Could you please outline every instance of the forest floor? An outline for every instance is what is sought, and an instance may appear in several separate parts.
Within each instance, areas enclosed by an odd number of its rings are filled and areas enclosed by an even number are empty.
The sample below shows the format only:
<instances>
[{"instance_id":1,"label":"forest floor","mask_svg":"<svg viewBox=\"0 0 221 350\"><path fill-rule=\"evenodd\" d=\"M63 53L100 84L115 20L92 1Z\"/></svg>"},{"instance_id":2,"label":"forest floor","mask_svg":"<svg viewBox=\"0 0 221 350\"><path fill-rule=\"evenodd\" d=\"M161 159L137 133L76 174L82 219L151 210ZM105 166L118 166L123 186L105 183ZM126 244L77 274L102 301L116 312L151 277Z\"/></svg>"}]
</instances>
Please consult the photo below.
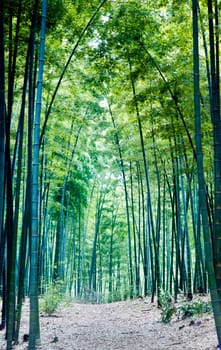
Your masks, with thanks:
<instances>
[{"instance_id":1,"label":"forest floor","mask_svg":"<svg viewBox=\"0 0 221 350\"><path fill-rule=\"evenodd\" d=\"M125 301L108 304L97 304L69 303L60 307L58 311L49 317L41 312L41 346L36 349L49 350L134 350L144 349L149 350L153 349L158 350L165 349L208 350L217 349L217 340L215 330L214 322L212 314L205 314L192 318L179 319L176 314L170 323L164 324L161 321L161 311L157 308L156 304L152 304L148 298L130 301ZM23 340L24 334L28 334L28 304L24 303L23 313L19 344L12 348L18 350L27 349L28 343ZM6 350L6 345L4 338L4 332L0 332L0 350Z\"/></svg>"}]
</instances>

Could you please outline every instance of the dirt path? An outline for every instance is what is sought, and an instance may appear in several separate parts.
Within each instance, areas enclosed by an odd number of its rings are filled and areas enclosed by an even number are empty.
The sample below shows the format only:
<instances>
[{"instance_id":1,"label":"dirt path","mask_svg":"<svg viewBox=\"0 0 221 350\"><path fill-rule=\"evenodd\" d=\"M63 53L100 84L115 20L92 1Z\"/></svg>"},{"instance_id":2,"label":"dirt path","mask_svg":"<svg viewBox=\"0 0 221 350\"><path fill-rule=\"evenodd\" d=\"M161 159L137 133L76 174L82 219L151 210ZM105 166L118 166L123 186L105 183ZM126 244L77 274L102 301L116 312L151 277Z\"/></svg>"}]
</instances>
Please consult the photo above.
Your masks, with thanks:
<instances>
[{"instance_id":1,"label":"dirt path","mask_svg":"<svg viewBox=\"0 0 221 350\"><path fill-rule=\"evenodd\" d=\"M217 349L217 342L212 315L206 315L196 319L191 324L191 319L181 320L174 319L170 324L162 324L160 321L160 312L155 305L151 304L149 300L135 300L102 305L72 304L67 307L61 309L54 315L50 317L41 314L41 338L42 346L37 349L46 350L135 350L144 349L149 350L153 349L158 350L170 349L203 350L213 350ZM15 350L27 349L27 343L22 341L24 333L28 333L28 306L25 304L22 324L20 345L15 346ZM5 350L4 334L0 332L0 349Z\"/></svg>"}]
</instances>

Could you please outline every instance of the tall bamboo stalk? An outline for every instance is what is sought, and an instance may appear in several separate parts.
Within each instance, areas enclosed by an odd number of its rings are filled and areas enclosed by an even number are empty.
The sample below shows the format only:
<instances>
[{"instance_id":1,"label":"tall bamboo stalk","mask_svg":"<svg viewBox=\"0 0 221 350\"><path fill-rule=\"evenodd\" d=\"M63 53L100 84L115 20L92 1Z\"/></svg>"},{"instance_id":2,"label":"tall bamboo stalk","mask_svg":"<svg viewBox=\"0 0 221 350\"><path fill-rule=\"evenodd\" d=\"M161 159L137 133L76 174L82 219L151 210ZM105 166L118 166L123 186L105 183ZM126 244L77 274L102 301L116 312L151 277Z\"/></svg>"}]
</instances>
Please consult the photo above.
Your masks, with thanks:
<instances>
[{"instance_id":1,"label":"tall bamboo stalk","mask_svg":"<svg viewBox=\"0 0 221 350\"><path fill-rule=\"evenodd\" d=\"M199 196L200 208L202 220L204 236L205 251L206 259L206 265L208 274L209 286L215 321L217 333L219 343L219 347L221 350L221 303L217 289L217 285L215 276L214 263L214 258L212 246L212 240L209 222L208 208L207 205L206 192L204 176L204 170L203 157L201 135L200 100L200 89L199 54L198 31L198 0L193 0L192 3L193 29L193 48L194 70L194 109L195 131L197 165L199 188ZM208 1L208 5L212 5L210 1Z\"/></svg>"},{"instance_id":2,"label":"tall bamboo stalk","mask_svg":"<svg viewBox=\"0 0 221 350\"><path fill-rule=\"evenodd\" d=\"M41 110L42 88L43 79L44 57L45 45L46 23L47 0L42 0L42 14L41 27L40 50L39 65L38 78L37 95L35 117L34 142L33 167L32 194L32 220L31 253L30 276L30 314L29 337L29 350L34 350L36 345L40 345L40 330L39 317L38 294L38 260L39 238L39 166L40 131L40 118Z\"/></svg>"}]
</instances>

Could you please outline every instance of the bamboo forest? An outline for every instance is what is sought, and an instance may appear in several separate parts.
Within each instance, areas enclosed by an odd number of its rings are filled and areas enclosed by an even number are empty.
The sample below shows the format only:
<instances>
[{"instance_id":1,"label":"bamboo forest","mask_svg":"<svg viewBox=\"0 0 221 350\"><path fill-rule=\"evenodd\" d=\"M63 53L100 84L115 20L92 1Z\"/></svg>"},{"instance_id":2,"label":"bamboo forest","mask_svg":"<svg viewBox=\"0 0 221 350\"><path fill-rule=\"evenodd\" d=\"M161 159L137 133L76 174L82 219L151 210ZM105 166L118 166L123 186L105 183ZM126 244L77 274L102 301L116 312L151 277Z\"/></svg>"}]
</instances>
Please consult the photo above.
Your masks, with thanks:
<instances>
[{"instance_id":1,"label":"bamboo forest","mask_svg":"<svg viewBox=\"0 0 221 350\"><path fill-rule=\"evenodd\" d=\"M216 0L1 0L0 5L0 298L1 302L0 323L0 348L8 350L19 348L24 311L28 304L28 327L23 349L119 349L221 349L221 121L220 98L220 18L221 2ZM215 337L212 347L203 347L203 336L198 346L162 347L147 345L142 347L113 345L81 346L72 340L67 345L58 347L60 337L55 336L51 347L41 345L41 324L44 320L41 303L49 297L50 301L60 299L102 309L125 303L154 303L159 312L165 312L165 304L176 306L181 297L191 302L196 295L206 296L211 304L211 316ZM73 318L80 317L81 310ZM54 320L49 317L48 324Z\"/></svg>"}]
</instances>

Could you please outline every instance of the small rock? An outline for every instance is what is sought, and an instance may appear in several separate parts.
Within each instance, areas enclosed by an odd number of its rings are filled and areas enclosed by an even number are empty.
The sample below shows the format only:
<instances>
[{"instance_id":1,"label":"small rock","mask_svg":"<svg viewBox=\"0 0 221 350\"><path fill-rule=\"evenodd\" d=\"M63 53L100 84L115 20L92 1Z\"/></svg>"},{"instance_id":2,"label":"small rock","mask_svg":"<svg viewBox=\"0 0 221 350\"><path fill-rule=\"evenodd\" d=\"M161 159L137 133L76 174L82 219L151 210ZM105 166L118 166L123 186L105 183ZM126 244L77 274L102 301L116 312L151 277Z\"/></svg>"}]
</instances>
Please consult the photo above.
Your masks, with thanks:
<instances>
[{"instance_id":1,"label":"small rock","mask_svg":"<svg viewBox=\"0 0 221 350\"><path fill-rule=\"evenodd\" d=\"M52 339L51 343L55 343L58 342L58 337L56 335L53 340Z\"/></svg>"},{"instance_id":2,"label":"small rock","mask_svg":"<svg viewBox=\"0 0 221 350\"><path fill-rule=\"evenodd\" d=\"M180 330L185 327L185 325L181 325L179 328L179 330Z\"/></svg>"},{"instance_id":3,"label":"small rock","mask_svg":"<svg viewBox=\"0 0 221 350\"><path fill-rule=\"evenodd\" d=\"M29 339L29 335L28 334L24 334L23 337L23 342L28 342Z\"/></svg>"}]
</instances>

